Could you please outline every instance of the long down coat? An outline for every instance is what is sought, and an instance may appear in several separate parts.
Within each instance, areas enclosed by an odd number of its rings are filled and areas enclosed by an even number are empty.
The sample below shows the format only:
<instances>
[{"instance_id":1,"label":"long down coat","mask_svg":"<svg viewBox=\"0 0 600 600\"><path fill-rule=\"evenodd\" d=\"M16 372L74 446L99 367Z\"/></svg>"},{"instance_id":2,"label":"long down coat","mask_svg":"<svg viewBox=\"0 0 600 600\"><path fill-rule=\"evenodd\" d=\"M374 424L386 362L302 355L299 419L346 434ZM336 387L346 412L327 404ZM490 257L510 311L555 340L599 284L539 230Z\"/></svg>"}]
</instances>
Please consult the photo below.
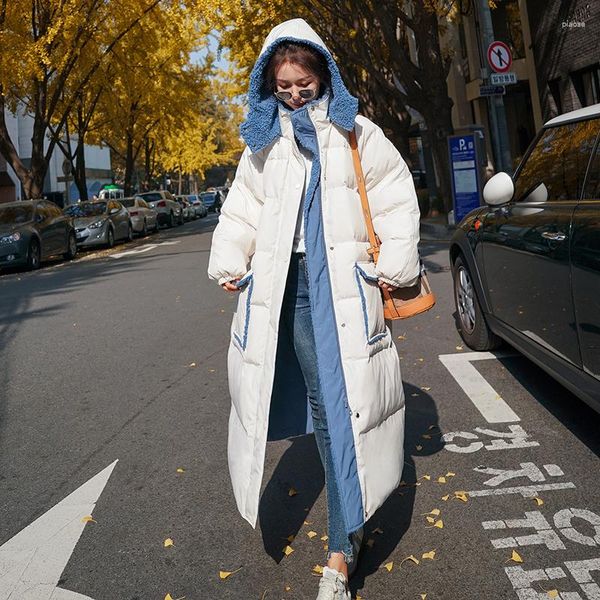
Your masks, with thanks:
<instances>
[{"instance_id":1,"label":"long down coat","mask_svg":"<svg viewBox=\"0 0 600 600\"><path fill-rule=\"evenodd\" d=\"M362 526L400 482L403 466L404 400L399 361L393 340L384 320L378 278L399 287L413 284L419 273L418 253L419 213L412 177L402 158L377 125L357 114L357 100L347 92L333 58L320 38L301 18L277 25L266 40L250 79L248 118L242 127L245 148L213 236L208 275L220 284L241 277L237 309L233 317L228 358L228 376L232 405L229 423L228 461L234 493L241 515L256 527L267 440L281 439L310 432L312 427L305 386L298 362L286 336L279 336L281 308L297 219L302 203L309 288L319 372L329 425L335 469L348 534ZM325 54L333 80L328 94L293 112L283 107L263 84L263 70L276 47L284 40L302 41ZM355 126L374 225L382 243L377 266L366 251L369 245L347 134ZM305 187L305 165L298 143L312 155L312 167Z\"/></svg>"}]
</instances>

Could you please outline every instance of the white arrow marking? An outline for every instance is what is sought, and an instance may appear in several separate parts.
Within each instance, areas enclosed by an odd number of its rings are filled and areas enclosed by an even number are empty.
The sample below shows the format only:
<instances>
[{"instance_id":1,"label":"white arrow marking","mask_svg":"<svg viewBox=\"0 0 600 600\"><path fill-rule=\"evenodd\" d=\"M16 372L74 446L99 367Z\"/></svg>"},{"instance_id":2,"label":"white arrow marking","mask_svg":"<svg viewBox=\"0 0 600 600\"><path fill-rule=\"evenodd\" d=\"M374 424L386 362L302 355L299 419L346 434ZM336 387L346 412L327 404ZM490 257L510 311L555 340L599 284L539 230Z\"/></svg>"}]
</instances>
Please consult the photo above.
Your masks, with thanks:
<instances>
[{"instance_id":1,"label":"white arrow marking","mask_svg":"<svg viewBox=\"0 0 600 600\"><path fill-rule=\"evenodd\" d=\"M514 356L514 354L481 352L442 355L438 357L488 423L505 423L521 421L518 416L477 370L471 363L474 361Z\"/></svg>"},{"instance_id":2,"label":"white arrow marking","mask_svg":"<svg viewBox=\"0 0 600 600\"><path fill-rule=\"evenodd\" d=\"M175 245L181 243L178 241L166 241L161 243L153 244L149 244L140 246L134 249L112 254L109 256L112 258L119 258L130 255L134 255L144 253L160 246L167 245Z\"/></svg>"},{"instance_id":3,"label":"white arrow marking","mask_svg":"<svg viewBox=\"0 0 600 600\"><path fill-rule=\"evenodd\" d=\"M84 484L0 547L0 600L93 600L87 596L56 587L65 568L86 525L83 521L84 517L91 514L117 462L114 462Z\"/></svg>"}]
</instances>

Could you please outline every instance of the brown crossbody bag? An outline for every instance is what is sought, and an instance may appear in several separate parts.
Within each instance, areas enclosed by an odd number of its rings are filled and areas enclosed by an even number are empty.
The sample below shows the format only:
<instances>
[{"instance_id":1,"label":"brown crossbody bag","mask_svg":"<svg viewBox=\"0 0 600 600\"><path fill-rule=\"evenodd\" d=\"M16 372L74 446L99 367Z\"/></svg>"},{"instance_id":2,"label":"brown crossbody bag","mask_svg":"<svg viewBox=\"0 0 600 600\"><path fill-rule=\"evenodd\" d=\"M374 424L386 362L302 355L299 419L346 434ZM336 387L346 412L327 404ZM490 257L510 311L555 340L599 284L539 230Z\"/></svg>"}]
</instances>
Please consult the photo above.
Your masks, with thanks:
<instances>
[{"instance_id":1,"label":"brown crossbody bag","mask_svg":"<svg viewBox=\"0 0 600 600\"><path fill-rule=\"evenodd\" d=\"M381 290L384 307L384 318L392 320L408 318L426 311L430 309L435 305L436 299L432 291L424 268L421 262L421 270L418 281L415 285L407 287L401 287L392 292ZM373 258L376 265L379 255L381 243L374 230L362 168L357 145L356 131L352 129L349 133L349 140L352 152L355 173L357 179L359 192L370 243L370 247L367 251Z\"/></svg>"}]
</instances>

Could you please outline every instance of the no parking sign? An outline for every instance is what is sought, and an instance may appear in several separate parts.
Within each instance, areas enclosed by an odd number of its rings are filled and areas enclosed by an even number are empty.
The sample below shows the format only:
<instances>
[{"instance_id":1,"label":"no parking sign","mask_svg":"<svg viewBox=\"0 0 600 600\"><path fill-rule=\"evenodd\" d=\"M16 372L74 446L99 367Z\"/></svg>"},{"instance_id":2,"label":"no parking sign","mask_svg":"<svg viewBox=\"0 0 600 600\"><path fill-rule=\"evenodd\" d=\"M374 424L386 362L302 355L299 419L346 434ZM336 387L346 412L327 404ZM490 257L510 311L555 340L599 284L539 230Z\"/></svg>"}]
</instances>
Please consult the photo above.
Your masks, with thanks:
<instances>
[{"instance_id":1,"label":"no parking sign","mask_svg":"<svg viewBox=\"0 0 600 600\"><path fill-rule=\"evenodd\" d=\"M504 73L508 71L512 64L512 57L510 49L504 42L498 41L494 41L489 45L487 53L488 63L493 70L498 73Z\"/></svg>"}]
</instances>

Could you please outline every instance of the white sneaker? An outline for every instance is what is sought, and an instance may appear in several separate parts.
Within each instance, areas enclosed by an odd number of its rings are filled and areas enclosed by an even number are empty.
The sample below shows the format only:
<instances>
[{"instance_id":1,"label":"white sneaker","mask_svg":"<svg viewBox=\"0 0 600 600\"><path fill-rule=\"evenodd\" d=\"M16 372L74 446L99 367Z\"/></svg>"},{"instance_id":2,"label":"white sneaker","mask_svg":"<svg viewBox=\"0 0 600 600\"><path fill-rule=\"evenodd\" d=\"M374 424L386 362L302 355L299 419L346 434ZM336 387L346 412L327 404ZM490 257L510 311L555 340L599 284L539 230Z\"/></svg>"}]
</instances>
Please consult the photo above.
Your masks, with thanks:
<instances>
[{"instance_id":1,"label":"white sneaker","mask_svg":"<svg viewBox=\"0 0 600 600\"><path fill-rule=\"evenodd\" d=\"M322 577L319 584L319 592L316 600L351 600L350 592L347 587L347 581L345 576L341 573L328 567L324 567Z\"/></svg>"}]
</instances>

